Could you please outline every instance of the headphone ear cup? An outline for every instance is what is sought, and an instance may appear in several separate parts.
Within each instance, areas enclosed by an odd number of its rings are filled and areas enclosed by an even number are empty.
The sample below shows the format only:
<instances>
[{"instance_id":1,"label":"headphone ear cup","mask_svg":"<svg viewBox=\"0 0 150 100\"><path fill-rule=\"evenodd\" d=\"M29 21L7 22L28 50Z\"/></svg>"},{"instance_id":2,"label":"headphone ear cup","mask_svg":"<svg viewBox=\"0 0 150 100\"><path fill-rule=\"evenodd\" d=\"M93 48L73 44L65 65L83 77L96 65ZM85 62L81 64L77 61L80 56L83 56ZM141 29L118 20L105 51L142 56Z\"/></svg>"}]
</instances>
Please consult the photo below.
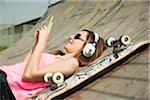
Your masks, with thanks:
<instances>
[{"instance_id":1,"label":"headphone ear cup","mask_svg":"<svg viewBox=\"0 0 150 100\"><path fill-rule=\"evenodd\" d=\"M83 55L86 57L91 57L95 52L95 46L93 44L89 43L87 44L86 45L83 49Z\"/></svg>"}]
</instances>

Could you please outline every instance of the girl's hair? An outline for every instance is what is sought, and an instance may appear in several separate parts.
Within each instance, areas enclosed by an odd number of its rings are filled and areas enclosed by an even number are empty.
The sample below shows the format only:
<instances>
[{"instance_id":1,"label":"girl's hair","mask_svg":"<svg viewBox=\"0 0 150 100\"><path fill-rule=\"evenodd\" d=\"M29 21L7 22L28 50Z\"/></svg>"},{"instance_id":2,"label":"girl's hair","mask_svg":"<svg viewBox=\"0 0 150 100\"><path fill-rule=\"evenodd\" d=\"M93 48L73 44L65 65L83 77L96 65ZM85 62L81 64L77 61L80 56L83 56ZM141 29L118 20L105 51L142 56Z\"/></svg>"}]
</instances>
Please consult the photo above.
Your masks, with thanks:
<instances>
[{"instance_id":1,"label":"girl's hair","mask_svg":"<svg viewBox=\"0 0 150 100\"><path fill-rule=\"evenodd\" d=\"M100 57L102 53L106 50L107 47L105 43L103 38L99 37L99 39L96 44L96 50L94 54L90 57L85 57L82 52L83 52L83 48L85 47L82 48L76 56L77 60L78 58L79 64L80 67L85 66L89 64L99 57ZM89 43L90 43L94 42L95 38L94 32L92 31L90 31L86 29L83 29L85 30L81 30L87 32L88 34L86 42L84 46ZM61 50L57 49L55 50L53 50L49 52L50 54L59 55L65 55Z\"/></svg>"}]
</instances>

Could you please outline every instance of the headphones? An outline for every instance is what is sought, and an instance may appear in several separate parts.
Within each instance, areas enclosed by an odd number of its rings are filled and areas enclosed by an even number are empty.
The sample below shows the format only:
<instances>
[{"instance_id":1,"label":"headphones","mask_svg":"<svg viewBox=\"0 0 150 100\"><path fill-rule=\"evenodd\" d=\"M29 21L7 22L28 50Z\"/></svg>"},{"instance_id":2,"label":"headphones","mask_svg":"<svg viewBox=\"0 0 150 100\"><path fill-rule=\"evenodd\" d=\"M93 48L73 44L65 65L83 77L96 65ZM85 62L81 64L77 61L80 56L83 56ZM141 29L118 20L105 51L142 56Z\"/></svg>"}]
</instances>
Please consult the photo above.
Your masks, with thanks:
<instances>
[{"instance_id":1,"label":"headphones","mask_svg":"<svg viewBox=\"0 0 150 100\"><path fill-rule=\"evenodd\" d=\"M95 53L96 49L96 43L97 43L99 39L99 35L96 33L94 33L94 42L86 44L84 48L83 49L83 55L86 57L90 57Z\"/></svg>"}]
</instances>

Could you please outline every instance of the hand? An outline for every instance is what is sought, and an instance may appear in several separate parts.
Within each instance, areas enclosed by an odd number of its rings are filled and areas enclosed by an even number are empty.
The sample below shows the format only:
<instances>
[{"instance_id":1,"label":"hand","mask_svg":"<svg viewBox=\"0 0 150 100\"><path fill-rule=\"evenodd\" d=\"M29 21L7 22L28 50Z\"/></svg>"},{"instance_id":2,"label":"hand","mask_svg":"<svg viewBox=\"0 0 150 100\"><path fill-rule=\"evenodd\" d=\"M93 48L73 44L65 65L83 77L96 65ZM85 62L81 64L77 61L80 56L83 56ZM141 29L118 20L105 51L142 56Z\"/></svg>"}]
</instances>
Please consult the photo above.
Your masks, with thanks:
<instances>
[{"instance_id":1,"label":"hand","mask_svg":"<svg viewBox=\"0 0 150 100\"><path fill-rule=\"evenodd\" d=\"M39 28L35 34L35 40L38 42L40 38L40 41L47 40L51 31L53 24L53 15L51 18L47 18L49 19L45 22L47 23L44 23L43 27Z\"/></svg>"},{"instance_id":2,"label":"hand","mask_svg":"<svg viewBox=\"0 0 150 100\"><path fill-rule=\"evenodd\" d=\"M50 29L47 29L49 28L45 26L43 27L42 27L37 30L38 36L37 35L38 42L44 41L45 43L47 41L50 33Z\"/></svg>"},{"instance_id":3,"label":"hand","mask_svg":"<svg viewBox=\"0 0 150 100\"><path fill-rule=\"evenodd\" d=\"M34 44L37 44L39 39L39 31L36 31L35 34L35 40Z\"/></svg>"}]
</instances>

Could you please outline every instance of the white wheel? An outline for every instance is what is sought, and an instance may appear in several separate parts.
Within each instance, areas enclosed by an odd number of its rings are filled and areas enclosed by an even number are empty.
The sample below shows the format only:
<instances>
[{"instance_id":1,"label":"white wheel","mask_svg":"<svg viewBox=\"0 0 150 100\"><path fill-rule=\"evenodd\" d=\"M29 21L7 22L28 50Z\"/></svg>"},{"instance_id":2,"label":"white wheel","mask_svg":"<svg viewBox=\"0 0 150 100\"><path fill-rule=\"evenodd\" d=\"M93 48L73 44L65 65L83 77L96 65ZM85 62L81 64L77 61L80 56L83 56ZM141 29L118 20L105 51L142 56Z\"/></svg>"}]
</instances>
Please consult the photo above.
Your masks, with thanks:
<instances>
[{"instance_id":1,"label":"white wheel","mask_svg":"<svg viewBox=\"0 0 150 100\"><path fill-rule=\"evenodd\" d=\"M116 40L115 38L111 37L107 39L106 42L106 43L108 47L112 47L112 42Z\"/></svg>"},{"instance_id":2,"label":"white wheel","mask_svg":"<svg viewBox=\"0 0 150 100\"><path fill-rule=\"evenodd\" d=\"M52 79L55 84L63 83L64 81L64 75L62 73L58 72L57 72L53 74Z\"/></svg>"},{"instance_id":3,"label":"white wheel","mask_svg":"<svg viewBox=\"0 0 150 100\"><path fill-rule=\"evenodd\" d=\"M131 41L130 37L127 35L122 35L120 38L121 43L124 45L128 45Z\"/></svg>"},{"instance_id":4,"label":"white wheel","mask_svg":"<svg viewBox=\"0 0 150 100\"><path fill-rule=\"evenodd\" d=\"M44 80L45 82L49 82L53 74L51 73L46 73L44 76Z\"/></svg>"}]
</instances>

